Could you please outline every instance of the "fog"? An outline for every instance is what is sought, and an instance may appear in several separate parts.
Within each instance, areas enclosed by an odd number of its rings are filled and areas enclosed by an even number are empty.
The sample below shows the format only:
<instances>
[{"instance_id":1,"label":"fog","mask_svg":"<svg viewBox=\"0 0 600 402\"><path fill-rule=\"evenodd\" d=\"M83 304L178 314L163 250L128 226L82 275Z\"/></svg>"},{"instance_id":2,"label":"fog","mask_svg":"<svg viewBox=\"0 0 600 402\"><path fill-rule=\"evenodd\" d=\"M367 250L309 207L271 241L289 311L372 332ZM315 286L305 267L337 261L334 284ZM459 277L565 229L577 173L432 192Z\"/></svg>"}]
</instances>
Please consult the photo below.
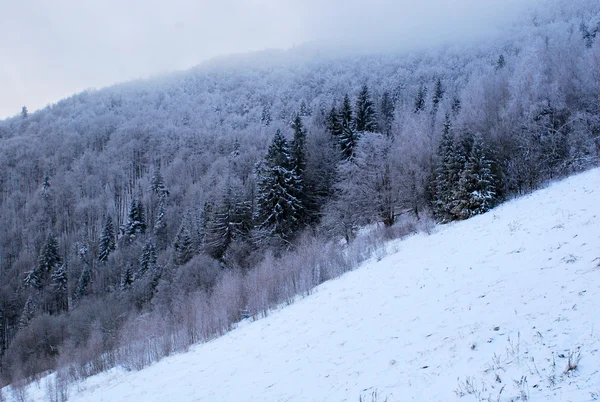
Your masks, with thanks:
<instances>
[{"instance_id":1,"label":"fog","mask_svg":"<svg viewBox=\"0 0 600 402\"><path fill-rule=\"evenodd\" d=\"M369 0L328 0L221 0L217 1L173 0L167 2L156 0L105 0L101 2L90 0L34 0L27 2L5 2L0 7L0 53L2 57L0 72L0 118L16 115L24 104L32 111L84 89L102 87L115 83L185 69L217 56L274 48L291 48L308 42L360 49L410 48L427 46L442 41L471 40L497 31L534 4L537 0Z\"/></svg>"}]
</instances>

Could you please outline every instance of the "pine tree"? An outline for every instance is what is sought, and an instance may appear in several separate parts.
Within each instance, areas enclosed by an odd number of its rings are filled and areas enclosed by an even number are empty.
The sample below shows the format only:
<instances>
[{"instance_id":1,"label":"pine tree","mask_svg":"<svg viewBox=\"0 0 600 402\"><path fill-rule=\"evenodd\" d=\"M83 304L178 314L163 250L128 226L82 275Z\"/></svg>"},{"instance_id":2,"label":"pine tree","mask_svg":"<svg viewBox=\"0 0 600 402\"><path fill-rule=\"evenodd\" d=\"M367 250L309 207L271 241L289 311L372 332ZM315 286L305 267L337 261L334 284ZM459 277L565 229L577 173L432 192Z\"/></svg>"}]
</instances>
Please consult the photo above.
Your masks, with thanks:
<instances>
[{"instance_id":1,"label":"pine tree","mask_svg":"<svg viewBox=\"0 0 600 402\"><path fill-rule=\"evenodd\" d=\"M164 179L160 170L160 167L156 167L154 171L153 175L151 179L151 187L150 185L151 190L156 196L161 197L168 196L169 192L164 183Z\"/></svg>"},{"instance_id":2,"label":"pine tree","mask_svg":"<svg viewBox=\"0 0 600 402\"><path fill-rule=\"evenodd\" d=\"M134 277L133 268L131 264L127 264L124 269L121 276L121 290L124 291L129 289L133 283L135 279Z\"/></svg>"},{"instance_id":3,"label":"pine tree","mask_svg":"<svg viewBox=\"0 0 600 402\"><path fill-rule=\"evenodd\" d=\"M327 128L329 132L332 136L337 137L341 135L342 131L342 126L338 112L335 107L335 105L333 105L327 117Z\"/></svg>"},{"instance_id":4,"label":"pine tree","mask_svg":"<svg viewBox=\"0 0 600 402\"><path fill-rule=\"evenodd\" d=\"M90 267L87 265L85 265L82 271L78 281L77 286L75 290L75 299L80 300L86 295L88 294L89 286L92 280L92 275Z\"/></svg>"},{"instance_id":5,"label":"pine tree","mask_svg":"<svg viewBox=\"0 0 600 402\"><path fill-rule=\"evenodd\" d=\"M33 317L34 319L37 308L34 298L30 295L27 299L24 307L19 319L19 329L22 329L26 327Z\"/></svg>"},{"instance_id":6,"label":"pine tree","mask_svg":"<svg viewBox=\"0 0 600 402\"><path fill-rule=\"evenodd\" d=\"M57 312L68 311L68 276L66 264L62 264L59 268L54 271L51 276L57 307Z\"/></svg>"},{"instance_id":7,"label":"pine tree","mask_svg":"<svg viewBox=\"0 0 600 402\"><path fill-rule=\"evenodd\" d=\"M417 93L417 95L415 99L414 108L414 112L417 113L425 109L425 99L427 95L427 88L423 85L421 85Z\"/></svg>"},{"instance_id":8,"label":"pine tree","mask_svg":"<svg viewBox=\"0 0 600 402\"><path fill-rule=\"evenodd\" d=\"M290 153L287 143L278 130L270 146L264 163L257 168L257 209L255 218L258 235L257 241L273 240L280 243L280 245L288 244L292 236L300 224L303 211L303 206L298 197L300 192L300 181L293 169Z\"/></svg>"},{"instance_id":9,"label":"pine tree","mask_svg":"<svg viewBox=\"0 0 600 402\"><path fill-rule=\"evenodd\" d=\"M142 202L134 198L131 203L128 215L125 231L126 236L128 236L129 240L132 241L136 239L140 234L145 234L146 230L145 211Z\"/></svg>"},{"instance_id":10,"label":"pine tree","mask_svg":"<svg viewBox=\"0 0 600 402\"><path fill-rule=\"evenodd\" d=\"M270 106L268 105L264 105L262 110L261 117L261 123L267 127L270 126L272 120Z\"/></svg>"},{"instance_id":11,"label":"pine tree","mask_svg":"<svg viewBox=\"0 0 600 402\"><path fill-rule=\"evenodd\" d=\"M341 151L342 157L345 160L350 160L354 159L357 144L360 138L360 133L356 131L352 125L349 125L344 128L344 130L339 138L339 143Z\"/></svg>"},{"instance_id":12,"label":"pine tree","mask_svg":"<svg viewBox=\"0 0 600 402\"><path fill-rule=\"evenodd\" d=\"M436 216L440 221L445 222L451 221L453 218L451 211L454 205L454 196L461 170L461 166L460 157L457 153L457 148L452 131L450 118L447 114L442 138L438 148L438 159L436 169L434 203L434 212Z\"/></svg>"},{"instance_id":13,"label":"pine tree","mask_svg":"<svg viewBox=\"0 0 600 402\"><path fill-rule=\"evenodd\" d=\"M231 178L229 178L220 204L217 208L215 215L210 222L207 232L205 246L209 254L214 258L221 259L234 239L244 237L250 232L252 221L252 213L250 203L244 200L239 188L233 184Z\"/></svg>"},{"instance_id":14,"label":"pine tree","mask_svg":"<svg viewBox=\"0 0 600 402\"><path fill-rule=\"evenodd\" d=\"M115 236L114 229L113 221L111 216L107 216L101 235L100 240L98 255L98 260L101 262L106 262L111 252L113 252L116 248Z\"/></svg>"},{"instance_id":15,"label":"pine tree","mask_svg":"<svg viewBox=\"0 0 600 402\"><path fill-rule=\"evenodd\" d=\"M157 262L156 249L153 243L149 239L144 246L139 262L138 278L142 277L149 270L153 269Z\"/></svg>"},{"instance_id":16,"label":"pine tree","mask_svg":"<svg viewBox=\"0 0 600 402\"><path fill-rule=\"evenodd\" d=\"M342 132L349 127L352 127L353 123L353 117L352 119L353 114L350 99L347 93L344 97L343 103L340 109L339 114L339 119L341 126L341 132Z\"/></svg>"},{"instance_id":17,"label":"pine tree","mask_svg":"<svg viewBox=\"0 0 600 402\"><path fill-rule=\"evenodd\" d=\"M25 280L26 284L30 285L37 289L42 289L47 285L53 271L61 265L62 260L59 254L58 243L54 235L50 232L44 245L41 250L38 260L38 264L36 268L29 272Z\"/></svg>"},{"instance_id":18,"label":"pine tree","mask_svg":"<svg viewBox=\"0 0 600 402\"><path fill-rule=\"evenodd\" d=\"M453 115L456 117L460 113L462 106L461 102L459 98L455 97L452 102L452 107L451 105Z\"/></svg>"},{"instance_id":19,"label":"pine tree","mask_svg":"<svg viewBox=\"0 0 600 402\"><path fill-rule=\"evenodd\" d=\"M300 178L304 175L306 164L305 148L306 144L306 135L300 115L297 115L293 123L294 135L291 144L291 152L290 156L292 169Z\"/></svg>"},{"instance_id":20,"label":"pine tree","mask_svg":"<svg viewBox=\"0 0 600 402\"><path fill-rule=\"evenodd\" d=\"M385 91L382 96L380 109L381 111L381 115L382 129L383 133L390 137L391 134L392 126L394 119L394 114L395 108L394 103L389 93L390 92Z\"/></svg>"},{"instance_id":21,"label":"pine tree","mask_svg":"<svg viewBox=\"0 0 600 402\"><path fill-rule=\"evenodd\" d=\"M182 224L176 236L173 244L174 252L174 263L177 265L183 265L190 261L194 255L195 251L190 231L185 223Z\"/></svg>"},{"instance_id":22,"label":"pine tree","mask_svg":"<svg viewBox=\"0 0 600 402\"><path fill-rule=\"evenodd\" d=\"M24 120L25 119L29 116L29 114L28 110L26 106L23 106L21 112L21 116Z\"/></svg>"},{"instance_id":23,"label":"pine tree","mask_svg":"<svg viewBox=\"0 0 600 402\"><path fill-rule=\"evenodd\" d=\"M165 215L165 208L166 198L162 196L159 202L158 210L153 230L156 241L156 248L159 250L164 250L167 246L167 221Z\"/></svg>"},{"instance_id":24,"label":"pine tree","mask_svg":"<svg viewBox=\"0 0 600 402\"><path fill-rule=\"evenodd\" d=\"M454 216L458 219L467 219L473 216L487 212L493 205L495 199L494 180L491 169L491 163L485 155L482 135L478 134L473 137L473 144L469 158L460 176L459 182L454 194L455 204L452 211Z\"/></svg>"},{"instance_id":25,"label":"pine tree","mask_svg":"<svg viewBox=\"0 0 600 402\"><path fill-rule=\"evenodd\" d=\"M359 93L355 110L355 127L357 132L378 132L377 121L377 116L369 91L368 87L365 83Z\"/></svg>"},{"instance_id":26,"label":"pine tree","mask_svg":"<svg viewBox=\"0 0 600 402\"><path fill-rule=\"evenodd\" d=\"M308 107L305 101L302 101L299 114L302 117L312 116L312 111L309 106Z\"/></svg>"},{"instance_id":27,"label":"pine tree","mask_svg":"<svg viewBox=\"0 0 600 402\"><path fill-rule=\"evenodd\" d=\"M505 59L503 54L500 54L500 55L497 61L496 66L496 70L500 70L504 68L506 64Z\"/></svg>"},{"instance_id":28,"label":"pine tree","mask_svg":"<svg viewBox=\"0 0 600 402\"><path fill-rule=\"evenodd\" d=\"M442 101L445 91L444 91L441 79L438 78L435 85L434 92L432 99L433 107L433 112L436 113L439 107L439 103Z\"/></svg>"}]
</instances>

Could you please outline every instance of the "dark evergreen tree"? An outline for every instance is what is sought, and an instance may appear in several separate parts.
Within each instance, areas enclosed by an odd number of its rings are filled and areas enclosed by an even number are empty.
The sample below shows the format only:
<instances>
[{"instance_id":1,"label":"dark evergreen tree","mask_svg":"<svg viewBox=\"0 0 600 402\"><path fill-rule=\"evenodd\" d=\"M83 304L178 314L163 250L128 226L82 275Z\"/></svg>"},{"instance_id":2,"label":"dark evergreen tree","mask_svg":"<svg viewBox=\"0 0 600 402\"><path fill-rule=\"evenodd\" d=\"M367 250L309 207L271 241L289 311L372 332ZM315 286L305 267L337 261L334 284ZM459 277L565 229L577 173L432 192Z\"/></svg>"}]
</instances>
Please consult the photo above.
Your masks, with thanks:
<instances>
[{"instance_id":1,"label":"dark evergreen tree","mask_svg":"<svg viewBox=\"0 0 600 402\"><path fill-rule=\"evenodd\" d=\"M355 128L357 132L377 132L378 130L376 111L369 92L368 86L364 84L359 93L356 104L355 113Z\"/></svg>"},{"instance_id":2,"label":"dark evergreen tree","mask_svg":"<svg viewBox=\"0 0 600 402\"><path fill-rule=\"evenodd\" d=\"M35 316L37 308L34 298L30 295L27 299L25 305L21 314L19 318L19 329L25 328L28 324Z\"/></svg>"},{"instance_id":3,"label":"dark evergreen tree","mask_svg":"<svg viewBox=\"0 0 600 402\"><path fill-rule=\"evenodd\" d=\"M427 88L423 85L421 85L417 93L414 104L414 109L415 113L419 113L421 111L425 109L425 101L427 94Z\"/></svg>"},{"instance_id":4,"label":"dark evergreen tree","mask_svg":"<svg viewBox=\"0 0 600 402\"><path fill-rule=\"evenodd\" d=\"M135 240L140 234L145 234L146 230L145 211L142 203L139 200L135 199L131 202L125 229L125 234L128 238L131 241Z\"/></svg>"},{"instance_id":5,"label":"dark evergreen tree","mask_svg":"<svg viewBox=\"0 0 600 402\"><path fill-rule=\"evenodd\" d=\"M164 179L160 170L160 167L155 167L153 175L151 179L151 184L150 188L153 193L160 198L164 197L169 195L169 192L164 183Z\"/></svg>"},{"instance_id":6,"label":"dark evergreen tree","mask_svg":"<svg viewBox=\"0 0 600 402\"><path fill-rule=\"evenodd\" d=\"M162 197L159 202L157 214L155 221L153 232L156 240L156 247L158 250L162 250L166 249L168 243L167 234L168 236L167 225L167 220L165 215L166 207L165 208L166 198Z\"/></svg>"},{"instance_id":7,"label":"dark evergreen tree","mask_svg":"<svg viewBox=\"0 0 600 402\"><path fill-rule=\"evenodd\" d=\"M442 82L440 78L438 78L436 82L432 99L433 108L433 112L436 113L439 107L439 103L442 101L445 91L444 91Z\"/></svg>"},{"instance_id":8,"label":"dark evergreen tree","mask_svg":"<svg viewBox=\"0 0 600 402\"><path fill-rule=\"evenodd\" d=\"M342 134L342 126L338 112L334 105L333 105L327 117L327 128L329 132L332 136L337 137Z\"/></svg>"},{"instance_id":9,"label":"dark evergreen tree","mask_svg":"<svg viewBox=\"0 0 600 402\"><path fill-rule=\"evenodd\" d=\"M121 290L124 291L129 289L134 282L135 280L132 264L127 264L123 270L121 277Z\"/></svg>"},{"instance_id":10,"label":"dark evergreen tree","mask_svg":"<svg viewBox=\"0 0 600 402\"><path fill-rule=\"evenodd\" d=\"M345 160L351 160L354 158L357 145L360 137L360 133L354 129L353 125L349 125L344 128L344 130L339 138L339 143L341 151L342 157Z\"/></svg>"},{"instance_id":11,"label":"dark evergreen tree","mask_svg":"<svg viewBox=\"0 0 600 402\"><path fill-rule=\"evenodd\" d=\"M347 93L344 97L343 103L340 109L339 114L339 119L341 126L341 133L347 128L353 126L353 114L350 99Z\"/></svg>"},{"instance_id":12,"label":"dark evergreen tree","mask_svg":"<svg viewBox=\"0 0 600 402\"><path fill-rule=\"evenodd\" d=\"M26 106L23 106L21 112L21 116L24 120L25 119L29 116L29 114L28 110Z\"/></svg>"},{"instance_id":13,"label":"dark evergreen tree","mask_svg":"<svg viewBox=\"0 0 600 402\"><path fill-rule=\"evenodd\" d=\"M436 170L434 202L434 212L437 218L442 222L447 222L453 220L452 210L454 206L455 193L462 168L461 165L461 158L457 151L458 147L456 146L454 137L452 132L451 121L447 114L442 137L438 150Z\"/></svg>"},{"instance_id":14,"label":"dark evergreen tree","mask_svg":"<svg viewBox=\"0 0 600 402\"><path fill-rule=\"evenodd\" d=\"M394 114L395 108L394 103L390 95L387 91L383 93L380 107L381 129L387 136L391 135L392 126L394 119Z\"/></svg>"},{"instance_id":15,"label":"dark evergreen tree","mask_svg":"<svg viewBox=\"0 0 600 402\"><path fill-rule=\"evenodd\" d=\"M455 97L452 102L452 112L455 117L460 113L462 105L460 99L457 97Z\"/></svg>"},{"instance_id":16,"label":"dark evergreen tree","mask_svg":"<svg viewBox=\"0 0 600 402\"><path fill-rule=\"evenodd\" d=\"M271 125L272 120L270 106L268 105L264 105L261 114L261 123L267 127Z\"/></svg>"},{"instance_id":17,"label":"dark evergreen tree","mask_svg":"<svg viewBox=\"0 0 600 402\"><path fill-rule=\"evenodd\" d=\"M112 252L116 249L116 245L114 227L113 222L111 216L107 216L100 238L100 242L98 252L98 260L101 262L105 262L108 258L111 252Z\"/></svg>"},{"instance_id":18,"label":"dark evergreen tree","mask_svg":"<svg viewBox=\"0 0 600 402\"><path fill-rule=\"evenodd\" d=\"M286 245L300 225L304 207L298 197L300 192L300 180L294 171L288 146L280 131L277 132L270 146L264 163L257 168L257 207L255 218L257 233L257 242L272 241L281 245Z\"/></svg>"},{"instance_id":19,"label":"dark evergreen tree","mask_svg":"<svg viewBox=\"0 0 600 402\"><path fill-rule=\"evenodd\" d=\"M47 286L52 272L58 268L62 264L62 260L59 254L58 243L54 235L50 233L47 238L46 242L42 248L38 259L38 263L36 268L29 272L25 280L25 283L37 289L41 289Z\"/></svg>"},{"instance_id":20,"label":"dark evergreen tree","mask_svg":"<svg viewBox=\"0 0 600 402\"><path fill-rule=\"evenodd\" d=\"M80 300L88 294L90 285L92 281L92 273L90 267L87 265L85 265L82 271L78 280L74 295L76 300Z\"/></svg>"},{"instance_id":21,"label":"dark evergreen tree","mask_svg":"<svg viewBox=\"0 0 600 402\"><path fill-rule=\"evenodd\" d=\"M183 222L176 236L173 244L174 252L174 263L177 265L183 265L190 261L195 254L195 250L194 245L190 231L186 224Z\"/></svg>"},{"instance_id":22,"label":"dark evergreen tree","mask_svg":"<svg viewBox=\"0 0 600 402\"><path fill-rule=\"evenodd\" d=\"M294 135L291 144L291 153L290 157L291 161L291 167L299 178L303 177L306 167L306 158L305 154L306 140L306 133L300 115L297 115L293 123Z\"/></svg>"},{"instance_id":23,"label":"dark evergreen tree","mask_svg":"<svg viewBox=\"0 0 600 402\"><path fill-rule=\"evenodd\" d=\"M505 66L506 62L503 54L500 54L500 55L497 61L496 65L496 69L499 70L503 69Z\"/></svg>"},{"instance_id":24,"label":"dark evergreen tree","mask_svg":"<svg viewBox=\"0 0 600 402\"><path fill-rule=\"evenodd\" d=\"M139 260L139 268L137 277L139 278L143 277L146 272L154 268L157 262L156 249L152 241L148 240L144 246L142 253Z\"/></svg>"},{"instance_id":25,"label":"dark evergreen tree","mask_svg":"<svg viewBox=\"0 0 600 402\"><path fill-rule=\"evenodd\" d=\"M68 276L66 264L63 264L55 270L51 276L56 303L56 308L57 312L68 311L69 308L68 303Z\"/></svg>"},{"instance_id":26,"label":"dark evergreen tree","mask_svg":"<svg viewBox=\"0 0 600 402\"><path fill-rule=\"evenodd\" d=\"M308 107L305 101L302 101L299 114L302 117L312 116L312 111L309 106Z\"/></svg>"},{"instance_id":27,"label":"dark evergreen tree","mask_svg":"<svg viewBox=\"0 0 600 402\"><path fill-rule=\"evenodd\" d=\"M473 216L487 212L493 205L495 198L495 183L491 168L491 163L487 158L485 154L483 138L479 134L474 136L473 143L469 158L460 176L453 198L455 200L452 213L456 219L467 219Z\"/></svg>"},{"instance_id":28,"label":"dark evergreen tree","mask_svg":"<svg viewBox=\"0 0 600 402\"><path fill-rule=\"evenodd\" d=\"M216 212L207 229L205 244L206 249L211 256L216 259L222 259L232 241L246 237L250 231L252 226L252 212L250 202L245 200L238 186L235 186L230 178L224 191L221 202Z\"/></svg>"}]
</instances>

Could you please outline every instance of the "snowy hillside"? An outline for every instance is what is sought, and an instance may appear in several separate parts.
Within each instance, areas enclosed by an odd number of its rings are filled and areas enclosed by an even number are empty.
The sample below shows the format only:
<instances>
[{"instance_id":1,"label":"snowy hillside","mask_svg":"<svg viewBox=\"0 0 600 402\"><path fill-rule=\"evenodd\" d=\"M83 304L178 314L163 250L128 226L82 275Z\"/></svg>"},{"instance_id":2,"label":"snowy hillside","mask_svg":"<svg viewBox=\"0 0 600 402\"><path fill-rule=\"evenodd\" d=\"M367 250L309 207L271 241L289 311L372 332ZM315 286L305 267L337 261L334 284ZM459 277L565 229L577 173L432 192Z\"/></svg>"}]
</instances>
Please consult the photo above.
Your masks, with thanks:
<instances>
[{"instance_id":1,"label":"snowy hillside","mask_svg":"<svg viewBox=\"0 0 600 402\"><path fill-rule=\"evenodd\" d=\"M596 169L554 184L543 190L504 205L487 214L462 222L439 227L430 235L418 235L388 244L390 255L319 287L314 294L259 321L242 324L239 328L214 341L194 347L189 353L173 356L137 373L114 369L70 388L69 401L355 401L361 396L369 400L376 391L380 400L397 401L415 400L420 401L483 400L584 401L600 399L600 170ZM29 399L46 400L44 379L27 390ZM573 370L568 370L570 355Z\"/></svg>"}]
</instances>

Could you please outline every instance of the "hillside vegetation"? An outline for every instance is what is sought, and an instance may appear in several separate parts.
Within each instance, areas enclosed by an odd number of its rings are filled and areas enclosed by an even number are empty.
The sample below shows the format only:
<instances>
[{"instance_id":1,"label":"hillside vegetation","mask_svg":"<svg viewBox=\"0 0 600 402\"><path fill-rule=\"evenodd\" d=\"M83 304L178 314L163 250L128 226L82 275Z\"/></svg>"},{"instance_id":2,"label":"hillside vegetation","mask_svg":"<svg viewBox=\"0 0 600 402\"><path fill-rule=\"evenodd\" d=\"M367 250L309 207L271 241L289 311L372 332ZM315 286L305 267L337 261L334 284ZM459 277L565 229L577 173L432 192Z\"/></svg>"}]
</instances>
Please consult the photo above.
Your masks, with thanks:
<instances>
[{"instance_id":1,"label":"hillside vegetation","mask_svg":"<svg viewBox=\"0 0 600 402\"><path fill-rule=\"evenodd\" d=\"M30 115L24 106L21 114L0 123L0 342L3 381L17 382L59 367L69 367L69 377L84 377L121 364L139 368L200 341L207 341L232 329L242 318L266 315L269 310L356 266L369 257L381 240L405 235L432 218L444 223L479 215L515 195L530 192L551 180L596 166L600 151L600 4L593 0L550 1L506 30L502 36L468 45L442 47L418 53L327 56L313 49L252 55L234 61L213 63L159 79L129 83L79 94ZM374 224L380 225L379 239L361 240L359 228Z\"/></svg>"}]
</instances>

